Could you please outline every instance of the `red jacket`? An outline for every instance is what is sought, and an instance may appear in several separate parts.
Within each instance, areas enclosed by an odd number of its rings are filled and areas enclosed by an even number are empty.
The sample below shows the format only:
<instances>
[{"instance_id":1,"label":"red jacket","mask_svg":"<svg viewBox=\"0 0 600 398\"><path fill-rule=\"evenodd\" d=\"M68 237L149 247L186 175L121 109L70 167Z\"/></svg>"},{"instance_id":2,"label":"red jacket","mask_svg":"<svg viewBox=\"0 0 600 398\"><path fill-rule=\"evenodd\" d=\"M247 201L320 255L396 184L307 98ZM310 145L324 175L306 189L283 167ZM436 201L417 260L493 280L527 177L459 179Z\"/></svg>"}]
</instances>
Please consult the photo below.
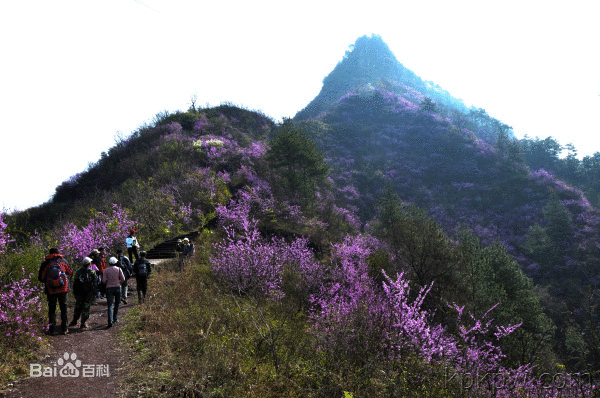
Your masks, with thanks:
<instances>
[{"instance_id":1,"label":"red jacket","mask_svg":"<svg viewBox=\"0 0 600 398\"><path fill-rule=\"evenodd\" d=\"M44 261L46 264L42 272L41 278L44 282L47 276L48 270L48 264L53 260L57 259L61 259L61 270L67 275L72 275L73 271L72 270L61 254L51 254L46 256ZM65 277L65 283L62 287L52 288L47 286L47 294L54 294L67 293L69 289L69 283L68 278Z\"/></svg>"},{"instance_id":2,"label":"red jacket","mask_svg":"<svg viewBox=\"0 0 600 398\"><path fill-rule=\"evenodd\" d=\"M101 255L98 255L98 261L97 265L99 269L99 273L102 274L104 273L107 267L105 256L103 254L99 254Z\"/></svg>"}]
</instances>

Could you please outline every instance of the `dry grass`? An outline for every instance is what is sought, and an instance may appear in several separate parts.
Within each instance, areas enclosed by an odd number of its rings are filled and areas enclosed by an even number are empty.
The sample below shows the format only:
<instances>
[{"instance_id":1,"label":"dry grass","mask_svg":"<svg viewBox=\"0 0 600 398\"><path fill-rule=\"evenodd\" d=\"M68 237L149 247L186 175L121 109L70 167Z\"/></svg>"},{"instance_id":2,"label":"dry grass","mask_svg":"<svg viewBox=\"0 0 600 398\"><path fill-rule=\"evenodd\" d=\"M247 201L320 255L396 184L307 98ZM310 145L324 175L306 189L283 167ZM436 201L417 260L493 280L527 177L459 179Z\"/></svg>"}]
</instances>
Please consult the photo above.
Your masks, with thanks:
<instances>
[{"instance_id":1,"label":"dry grass","mask_svg":"<svg viewBox=\"0 0 600 398\"><path fill-rule=\"evenodd\" d=\"M129 311L127 325L122 332L136 354L125 374L129 375L127 382L131 387L128 396L167 397L173 396L204 397L243 397L318 396L311 392L317 390L314 366L316 362L311 356L316 355L311 346L310 335L306 332L307 322L303 307L293 300L271 301L263 298L235 296L222 291L210 273L208 258L215 236L204 234L196 244L196 254L190 263L179 273L177 261L162 262L159 272L154 273L149 282L147 302Z\"/></svg>"},{"instance_id":2,"label":"dry grass","mask_svg":"<svg viewBox=\"0 0 600 398\"><path fill-rule=\"evenodd\" d=\"M310 333L306 333L307 321L301 301L294 298L276 302L258 298L234 296L221 291L209 272L206 250L197 250L201 253L180 273L176 262L163 263L159 272L155 273L149 282L147 302L129 311L127 325L122 331L122 336L136 354L123 373L128 375L126 397L344 397L346 390L354 391L354 397L365 396L374 397L389 396L402 391L415 392L414 396L434 396L441 391L448 391L435 380L429 380L426 386L414 383L407 375L432 374L431 370L420 368L420 360L410 366L415 372L399 369L389 372L356 369L342 372L344 359L327 357L313 349Z\"/></svg>"}]
</instances>

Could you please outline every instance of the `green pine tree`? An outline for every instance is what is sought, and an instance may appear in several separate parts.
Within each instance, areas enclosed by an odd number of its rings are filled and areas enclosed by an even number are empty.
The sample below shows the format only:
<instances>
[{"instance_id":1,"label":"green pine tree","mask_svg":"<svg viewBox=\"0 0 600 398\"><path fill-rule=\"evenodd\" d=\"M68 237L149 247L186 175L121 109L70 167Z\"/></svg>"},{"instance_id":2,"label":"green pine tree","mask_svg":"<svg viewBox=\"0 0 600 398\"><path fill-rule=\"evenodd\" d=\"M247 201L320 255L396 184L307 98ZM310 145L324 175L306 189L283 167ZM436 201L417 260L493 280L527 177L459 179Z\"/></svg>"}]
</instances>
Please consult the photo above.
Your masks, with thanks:
<instances>
[{"instance_id":1,"label":"green pine tree","mask_svg":"<svg viewBox=\"0 0 600 398\"><path fill-rule=\"evenodd\" d=\"M323 153L319 150L313 137L322 132L324 127L307 122L293 122L289 119L285 119L283 123L277 128L272 138L269 142L270 148L266 154L266 160L273 173L274 184L271 185L274 189L276 195L282 198L291 198L294 203L302 206L305 210L311 208L315 205L315 196L318 188L325 184L325 178L328 173L328 166L324 159Z\"/></svg>"}]
</instances>

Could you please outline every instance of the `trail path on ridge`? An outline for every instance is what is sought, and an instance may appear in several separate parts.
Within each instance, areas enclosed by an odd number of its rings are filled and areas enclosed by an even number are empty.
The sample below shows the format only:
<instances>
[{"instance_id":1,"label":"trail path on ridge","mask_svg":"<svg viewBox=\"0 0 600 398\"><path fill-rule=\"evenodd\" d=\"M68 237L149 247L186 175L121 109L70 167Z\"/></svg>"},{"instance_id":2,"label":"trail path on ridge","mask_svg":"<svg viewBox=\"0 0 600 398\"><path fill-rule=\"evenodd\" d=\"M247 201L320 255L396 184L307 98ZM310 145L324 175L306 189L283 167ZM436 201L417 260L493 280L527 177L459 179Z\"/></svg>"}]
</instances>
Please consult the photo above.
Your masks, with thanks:
<instances>
[{"instance_id":1,"label":"trail path on ridge","mask_svg":"<svg viewBox=\"0 0 600 398\"><path fill-rule=\"evenodd\" d=\"M56 334L49 337L50 347L48 356L39 361L41 365L56 368L56 376L48 377L26 377L15 382L11 388L0 392L1 398L32 398L83 397L90 398L123 397L126 391L126 377L122 369L133 354L127 350L123 342L119 341L119 331L126 322L126 313L137 304L137 297L135 276L129 279L128 304L120 304L118 318L120 322L107 329L107 310L106 299L95 300L91 307L87 330L79 330L79 324L75 327L70 327L67 335ZM78 370L78 377L60 376L60 370L70 363L72 368ZM73 306L69 300L69 323L73 316ZM57 307L57 318L60 325L60 312ZM163 260L152 260L154 265ZM68 356L65 361L65 352Z\"/></svg>"}]
</instances>

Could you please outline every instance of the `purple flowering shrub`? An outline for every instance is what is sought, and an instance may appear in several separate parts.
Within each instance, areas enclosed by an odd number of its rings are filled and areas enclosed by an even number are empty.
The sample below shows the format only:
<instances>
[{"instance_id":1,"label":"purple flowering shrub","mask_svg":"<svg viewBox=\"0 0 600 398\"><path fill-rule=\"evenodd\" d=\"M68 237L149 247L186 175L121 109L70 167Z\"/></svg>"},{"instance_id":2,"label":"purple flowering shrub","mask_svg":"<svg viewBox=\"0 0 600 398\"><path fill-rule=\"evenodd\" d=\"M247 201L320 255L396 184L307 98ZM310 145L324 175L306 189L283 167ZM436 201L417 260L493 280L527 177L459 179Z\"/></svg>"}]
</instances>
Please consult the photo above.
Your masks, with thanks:
<instances>
[{"instance_id":1,"label":"purple flowering shrub","mask_svg":"<svg viewBox=\"0 0 600 398\"><path fill-rule=\"evenodd\" d=\"M217 204L215 210L218 217L218 222L221 227L232 225L239 230L245 230L248 226L249 220L257 220L259 228L264 228L277 220L284 220L298 215L298 219L302 219L299 208L275 200L269 183L257 176L254 171L244 166L243 166L233 175L231 183L234 187L239 187L236 192L235 197L226 204Z\"/></svg>"},{"instance_id":2,"label":"purple flowering shrub","mask_svg":"<svg viewBox=\"0 0 600 398\"><path fill-rule=\"evenodd\" d=\"M253 202L251 192L247 191L239 191L238 194L237 199L230 200L227 206L223 205L217 206L215 210L218 218L219 225L225 229L230 228L239 231L248 231L256 226L257 221L251 214Z\"/></svg>"},{"instance_id":3,"label":"purple flowering shrub","mask_svg":"<svg viewBox=\"0 0 600 398\"><path fill-rule=\"evenodd\" d=\"M225 283L231 291L241 294L265 295L280 299L287 297L291 304L303 308L308 307L309 296L318 292L323 280L323 269L315 259L307 238L294 237L287 240L281 237L273 236L269 238L263 237L260 231L270 231L286 222L306 227L310 224L296 207L276 202L273 198L268 183L245 169L244 178L247 187L238 191L235 199L230 200L227 206L217 206L216 211L218 218L219 229L225 232L225 240L215 245L215 252L211 257L212 270L219 280Z\"/></svg>"},{"instance_id":4,"label":"purple flowering shrub","mask_svg":"<svg viewBox=\"0 0 600 398\"><path fill-rule=\"evenodd\" d=\"M382 309L382 300L376 291L376 286L368 275L367 259L371 252L366 236L355 237L348 237L342 242L332 247L331 263L326 272L326 276L321 291L312 298L312 309L309 317L312 325L310 331L316 340L316 348L330 354L334 362L344 359L354 366L360 366L374 360L378 360L390 353L390 347L381 340L390 326L389 320Z\"/></svg>"},{"instance_id":5,"label":"purple flowering shrub","mask_svg":"<svg viewBox=\"0 0 600 398\"><path fill-rule=\"evenodd\" d=\"M405 357L419 356L429 362L447 356L455 347L451 337L445 335L442 328L431 323L427 312L421 309L424 300L431 287L422 287L416 297L411 297L407 279L400 273L395 281L384 274L385 280L381 285L369 275L367 260L378 244L374 238L365 235L356 237L348 237L341 243L333 247L329 278L319 294L314 296L312 312L310 316L311 332L316 338L317 349L329 353L334 362L344 359L358 366L381 361L403 361Z\"/></svg>"},{"instance_id":6,"label":"purple flowering shrub","mask_svg":"<svg viewBox=\"0 0 600 398\"><path fill-rule=\"evenodd\" d=\"M220 227L232 225L240 231L252 219L257 220L257 228L264 234L292 234L306 236L310 236L310 240L315 244L327 240L326 236L335 234L335 231L343 229L354 230L358 229L359 224L356 217L352 211L336 206L332 197L323 195L318 191L315 195L319 203L313 210L311 216L307 216L307 211L297 204L275 197L270 183L257 174L252 168L244 165L231 176L230 185L235 192L232 199L225 205L216 204L215 208Z\"/></svg>"},{"instance_id":7,"label":"purple flowering shrub","mask_svg":"<svg viewBox=\"0 0 600 398\"><path fill-rule=\"evenodd\" d=\"M32 239L30 247L18 248L7 248L7 244L12 241L10 235L7 231L7 224L3 221L4 215L0 213L0 337L0 350L3 354L0 360L0 384L5 385L8 380L13 377L12 372L20 366L24 367L18 354L15 354L15 350L26 349L33 349L41 340L39 332L43 323L41 312L41 301L40 296L42 289L32 285L34 272L27 273L26 268L33 271L38 263L41 250L41 242L36 234Z\"/></svg>"},{"instance_id":8,"label":"purple flowering shrub","mask_svg":"<svg viewBox=\"0 0 600 398\"><path fill-rule=\"evenodd\" d=\"M227 184L229 177L228 173L216 173L208 168L195 167L179 177L164 184L158 184L154 178L143 180L130 180L122 186L120 192L115 195L116 203L122 203L128 214L135 215L135 224L140 226L139 231L140 242L149 245L164 238L201 228L214 217L214 207L220 203L224 203L230 196Z\"/></svg>"},{"instance_id":9,"label":"purple flowering shrub","mask_svg":"<svg viewBox=\"0 0 600 398\"><path fill-rule=\"evenodd\" d=\"M126 210L115 204L112 205L112 214L106 214L102 212L98 212L85 226L78 226L73 223L67 223L55 232L58 242L58 247L62 254L72 261L77 262L89 254L92 250L102 246L106 248L107 252L113 252L119 248L123 248L125 239L129 230L135 226L136 222L130 219Z\"/></svg>"},{"instance_id":10,"label":"purple flowering shrub","mask_svg":"<svg viewBox=\"0 0 600 398\"><path fill-rule=\"evenodd\" d=\"M7 226L7 225L4 221L4 214L0 212L0 256L4 253L6 249L6 245L7 245L10 239L10 236L6 230Z\"/></svg>"},{"instance_id":11,"label":"purple flowering shrub","mask_svg":"<svg viewBox=\"0 0 600 398\"><path fill-rule=\"evenodd\" d=\"M368 275L366 259L378 244L370 237L350 238L333 248L331 274L320 293L313 298L313 308L310 314L310 332L315 338L315 348L324 355L326 365L348 376L359 369L367 378L380 372L390 375L396 373L425 372L421 383L428 381L433 388L434 382L450 375L461 389L466 385L471 396L494 397L512 397L515 391L521 391L524 397L535 393L545 397L552 397L559 393L569 397L593 395L592 387L571 376L565 376L567 389L558 391L543 384L549 380L537 377L532 366L525 364L515 368L508 368L502 362L504 356L498 342L519 328L521 324L504 326L494 325L491 315L496 305L480 317L464 316L464 307L453 304L449 307L457 313L456 328L453 332L432 322L432 313L422 307L432 285L420 288L417 294L412 294L404 273L399 273L394 280L384 273L384 281L380 286ZM393 380L397 388L407 381L400 377ZM352 388L360 389L361 380L351 380ZM419 363L429 364L425 369Z\"/></svg>"},{"instance_id":12,"label":"purple flowering shrub","mask_svg":"<svg viewBox=\"0 0 600 398\"><path fill-rule=\"evenodd\" d=\"M215 244L215 253L210 259L214 275L218 281L226 286L231 291L241 295L255 295L259 294L277 298L281 296L281 268L286 258L286 254L282 242L275 240L266 243L260 236L254 225L251 225L238 237L232 227L225 228L227 236L224 242Z\"/></svg>"},{"instance_id":13,"label":"purple flowering shrub","mask_svg":"<svg viewBox=\"0 0 600 398\"><path fill-rule=\"evenodd\" d=\"M236 224L224 227L226 238L221 242L215 243L215 252L211 255L210 260L215 278L232 292L241 295L263 295L275 299L280 299L284 297L285 293L282 287L284 272L290 272L303 276L296 283L296 288L303 284L305 289L310 289L320 282L320 275L311 251L307 247L307 239L296 239L290 243L286 243L283 238L274 237L269 240L262 237L256 227L257 220L249 220L238 224L240 229L235 229Z\"/></svg>"},{"instance_id":14,"label":"purple flowering shrub","mask_svg":"<svg viewBox=\"0 0 600 398\"><path fill-rule=\"evenodd\" d=\"M40 287L32 286L32 282L33 273L26 276L24 267L22 270L22 275L16 280L7 284L0 284L0 335L3 336L3 341L10 340L13 344L16 340L23 339L35 338L41 328L40 318L41 306L41 301L40 294L42 290ZM41 340L38 336L37 341Z\"/></svg>"}]
</instances>

